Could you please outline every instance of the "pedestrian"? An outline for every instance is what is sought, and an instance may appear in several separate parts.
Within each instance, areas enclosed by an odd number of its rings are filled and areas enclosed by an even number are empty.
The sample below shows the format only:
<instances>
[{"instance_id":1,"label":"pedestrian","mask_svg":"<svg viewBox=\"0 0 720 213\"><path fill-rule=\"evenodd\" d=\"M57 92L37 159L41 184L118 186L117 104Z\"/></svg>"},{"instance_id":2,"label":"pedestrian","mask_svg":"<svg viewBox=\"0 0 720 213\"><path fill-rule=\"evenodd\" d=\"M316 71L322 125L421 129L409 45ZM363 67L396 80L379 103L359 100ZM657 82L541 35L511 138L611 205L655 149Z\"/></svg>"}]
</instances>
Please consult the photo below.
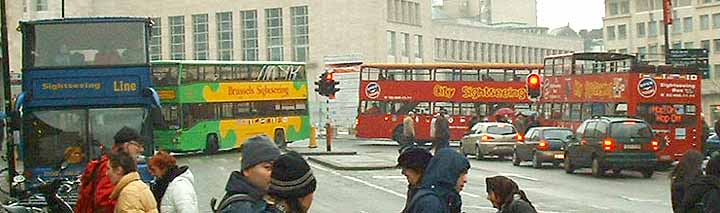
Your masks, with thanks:
<instances>
[{"instance_id":1,"label":"pedestrian","mask_svg":"<svg viewBox=\"0 0 720 213\"><path fill-rule=\"evenodd\" d=\"M416 213L457 213L461 212L462 201L460 194L467 180L466 176L470 166L468 160L460 153L450 148L439 149L435 156L431 159L426 169L421 182L420 188L411 199L407 212Z\"/></svg>"},{"instance_id":2,"label":"pedestrian","mask_svg":"<svg viewBox=\"0 0 720 213\"><path fill-rule=\"evenodd\" d=\"M438 150L439 150L450 146L449 142L450 138L449 126L449 122L446 115L446 111L442 110L439 114L439 115L436 120L434 125L435 127L435 135L434 142L433 146L436 154Z\"/></svg>"},{"instance_id":3,"label":"pedestrian","mask_svg":"<svg viewBox=\"0 0 720 213\"><path fill-rule=\"evenodd\" d=\"M232 171L225 188L226 193L216 209L213 201L210 202L217 212L222 212L226 213L237 212L274 212L263 198L267 194L271 181L271 176L273 163L281 154L280 149L265 135L259 135L249 139L241 146L241 171Z\"/></svg>"},{"instance_id":4,"label":"pedestrian","mask_svg":"<svg viewBox=\"0 0 720 213\"><path fill-rule=\"evenodd\" d=\"M81 183L79 189L79 197L74 210L77 213L114 212L116 201L110 199L110 195L113 191L114 185L106 175L109 159L109 152L97 159L93 160L88 163L80 179ZM143 153L144 149L143 143L145 139L134 129L127 127L123 127L118 131L114 137L114 144L111 149L110 153L125 152L135 159Z\"/></svg>"},{"instance_id":5,"label":"pedestrian","mask_svg":"<svg viewBox=\"0 0 720 213\"><path fill-rule=\"evenodd\" d=\"M529 121L528 117L527 117L521 113L518 113L515 120L514 125L518 132L524 135L528 129Z\"/></svg>"},{"instance_id":6,"label":"pedestrian","mask_svg":"<svg viewBox=\"0 0 720 213\"><path fill-rule=\"evenodd\" d=\"M486 185L487 199L492 203L493 207L497 208L499 213L533 213L537 212L535 208L527 197L524 191L520 190L517 184L512 180L504 176L495 176L493 177L486 178Z\"/></svg>"},{"instance_id":7,"label":"pedestrian","mask_svg":"<svg viewBox=\"0 0 720 213\"><path fill-rule=\"evenodd\" d=\"M107 174L106 174L115 186L109 198L117 201L114 211L116 213L135 212L158 213L157 204L147 184L146 184L140 179L140 175L137 171L137 167L135 159L132 156L125 152L117 152L110 154L109 159Z\"/></svg>"},{"instance_id":8,"label":"pedestrian","mask_svg":"<svg viewBox=\"0 0 720 213\"><path fill-rule=\"evenodd\" d=\"M689 184L693 179L698 177L702 175L702 171L701 167L704 156L699 152L695 150L690 150L684 153L683 157L672 171L669 177L671 178L671 199L672 207L674 212L680 212L682 208L681 203L684 199L685 191Z\"/></svg>"},{"instance_id":9,"label":"pedestrian","mask_svg":"<svg viewBox=\"0 0 720 213\"><path fill-rule=\"evenodd\" d=\"M149 169L152 175L156 177L155 181L151 188L156 201L158 205L159 212L164 213L194 213L199 212L196 192L194 188L194 176L187 166L177 166L175 158L166 152L160 151L153 156L149 161Z\"/></svg>"},{"instance_id":10,"label":"pedestrian","mask_svg":"<svg viewBox=\"0 0 720 213\"><path fill-rule=\"evenodd\" d=\"M407 213L411 199L416 193L420 188L420 184L422 181L425 170L428 164L432 158L432 154L427 150L423 148L411 146L403 150L397 159L398 165L401 169L401 173L406 177L408 184L408 190L406 194L406 202L402 212Z\"/></svg>"},{"instance_id":11,"label":"pedestrian","mask_svg":"<svg viewBox=\"0 0 720 213\"><path fill-rule=\"evenodd\" d=\"M530 116L528 117L527 128L524 130L523 135L525 135L526 134L528 130L535 127L539 127L540 125L538 121L536 116Z\"/></svg>"},{"instance_id":12,"label":"pedestrian","mask_svg":"<svg viewBox=\"0 0 720 213\"><path fill-rule=\"evenodd\" d=\"M413 111L410 111L403 121L403 129L402 146L408 146L414 144L415 140L415 130L414 126L415 120L415 115Z\"/></svg>"},{"instance_id":13,"label":"pedestrian","mask_svg":"<svg viewBox=\"0 0 720 213\"><path fill-rule=\"evenodd\" d=\"M716 135L720 136L720 119L717 119L714 124L714 130L716 134Z\"/></svg>"},{"instance_id":14,"label":"pedestrian","mask_svg":"<svg viewBox=\"0 0 720 213\"><path fill-rule=\"evenodd\" d=\"M706 174L693 179L689 182L684 194L681 202L680 202L676 212L720 212L720 154L713 154L706 166L705 170Z\"/></svg>"},{"instance_id":15,"label":"pedestrian","mask_svg":"<svg viewBox=\"0 0 720 213\"><path fill-rule=\"evenodd\" d=\"M304 213L308 212L313 201L314 193L316 189L317 183L310 166L300 154L294 151L290 151L280 156L273 164L269 194L274 204L274 208L279 212L288 213Z\"/></svg>"}]
</instances>

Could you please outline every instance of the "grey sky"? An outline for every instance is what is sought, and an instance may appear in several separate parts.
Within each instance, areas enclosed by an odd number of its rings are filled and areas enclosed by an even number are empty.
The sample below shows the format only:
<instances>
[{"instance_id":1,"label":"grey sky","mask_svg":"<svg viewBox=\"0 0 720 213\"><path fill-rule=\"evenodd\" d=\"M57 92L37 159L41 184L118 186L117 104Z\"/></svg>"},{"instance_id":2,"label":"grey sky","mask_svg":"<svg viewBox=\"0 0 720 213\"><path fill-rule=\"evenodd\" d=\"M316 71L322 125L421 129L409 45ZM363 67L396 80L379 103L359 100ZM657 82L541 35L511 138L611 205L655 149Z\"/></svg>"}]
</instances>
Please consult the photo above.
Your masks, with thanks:
<instances>
[{"instance_id":1,"label":"grey sky","mask_svg":"<svg viewBox=\"0 0 720 213\"><path fill-rule=\"evenodd\" d=\"M595 29L602 28L604 12L604 0L537 0L538 14L538 25L544 27L555 28L565 26L569 23L572 28L577 31L584 29Z\"/></svg>"}]
</instances>

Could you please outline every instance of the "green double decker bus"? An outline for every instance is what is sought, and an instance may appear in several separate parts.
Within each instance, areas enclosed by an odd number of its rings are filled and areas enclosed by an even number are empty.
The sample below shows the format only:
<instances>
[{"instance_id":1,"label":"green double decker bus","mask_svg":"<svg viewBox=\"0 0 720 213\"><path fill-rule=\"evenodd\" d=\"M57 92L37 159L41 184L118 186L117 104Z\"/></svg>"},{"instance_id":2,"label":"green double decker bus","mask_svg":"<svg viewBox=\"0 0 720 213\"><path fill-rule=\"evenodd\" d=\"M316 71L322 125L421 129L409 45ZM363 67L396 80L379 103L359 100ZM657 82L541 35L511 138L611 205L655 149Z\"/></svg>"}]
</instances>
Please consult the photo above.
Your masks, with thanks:
<instances>
[{"instance_id":1,"label":"green double decker bus","mask_svg":"<svg viewBox=\"0 0 720 213\"><path fill-rule=\"evenodd\" d=\"M310 128L308 105L308 86L305 73L305 64L298 62L268 62L172 60L152 61L153 79L162 103L163 127L154 130L155 144L158 149L173 152L186 152L201 151L211 154L221 150L239 148L245 140L255 135L264 134L272 138L279 147L283 148L290 142L309 138Z\"/></svg>"}]
</instances>

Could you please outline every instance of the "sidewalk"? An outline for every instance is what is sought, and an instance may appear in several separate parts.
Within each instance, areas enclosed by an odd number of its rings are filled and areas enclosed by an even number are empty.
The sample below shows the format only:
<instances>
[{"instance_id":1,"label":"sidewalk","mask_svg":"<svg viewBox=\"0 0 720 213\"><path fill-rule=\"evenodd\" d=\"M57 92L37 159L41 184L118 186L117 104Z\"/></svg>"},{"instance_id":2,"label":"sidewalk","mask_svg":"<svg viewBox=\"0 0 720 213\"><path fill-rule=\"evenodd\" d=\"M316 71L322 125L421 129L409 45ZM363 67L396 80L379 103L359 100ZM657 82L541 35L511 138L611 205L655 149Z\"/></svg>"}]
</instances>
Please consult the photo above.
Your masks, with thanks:
<instances>
[{"instance_id":1,"label":"sidewalk","mask_svg":"<svg viewBox=\"0 0 720 213\"><path fill-rule=\"evenodd\" d=\"M331 152L326 151L325 139L319 139L318 141L317 148L308 148L309 140L297 141L288 145L288 149L291 150L296 151L305 156L309 156L308 160L336 170L374 170L395 168L396 162L378 157L369 153L358 152L359 148L363 143L358 143L354 137L342 137L334 139Z\"/></svg>"}]
</instances>

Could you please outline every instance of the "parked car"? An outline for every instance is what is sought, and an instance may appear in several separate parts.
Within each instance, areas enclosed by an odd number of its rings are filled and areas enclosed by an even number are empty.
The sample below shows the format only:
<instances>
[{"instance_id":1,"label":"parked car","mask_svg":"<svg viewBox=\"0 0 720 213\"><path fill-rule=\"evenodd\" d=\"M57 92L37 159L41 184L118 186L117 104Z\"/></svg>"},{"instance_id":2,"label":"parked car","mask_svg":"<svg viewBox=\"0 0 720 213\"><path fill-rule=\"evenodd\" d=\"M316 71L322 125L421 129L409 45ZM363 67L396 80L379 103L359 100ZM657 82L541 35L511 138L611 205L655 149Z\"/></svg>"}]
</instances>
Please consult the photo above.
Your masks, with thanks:
<instances>
[{"instance_id":1,"label":"parked car","mask_svg":"<svg viewBox=\"0 0 720 213\"><path fill-rule=\"evenodd\" d=\"M480 160L484 159L486 155L493 155L497 156L501 159L513 153L514 146L519 137L518 133L513 125L507 123L495 122L481 122L474 125L466 135L461 140L460 145L460 149L463 154L466 155L470 154L476 156L476 159Z\"/></svg>"},{"instance_id":2,"label":"parked car","mask_svg":"<svg viewBox=\"0 0 720 213\"><path fill-rule=\"evenodd\" d=\"M523 140L515 144L513 155L513 166L519 166L522 161L532 161L533 168L541 168L543 162L549 162L553 163L553 166L558 166L564 159L565 146L573 139L573 130L568 128L554 127L536 127L528 130Z\"/></svg>"},{"instance_id":3,"label":"parked car","mask_svg":"<svg viewBox=\"0 0 720 213\"><path fill-rule=\"evenodd\" d=\"M577 129L573 141L569 143L565 153L564 168L567 173L572 173L579 168L591 168L593 176L599 177L604 175L607 170L612 170L614 174L618 174L625 169L635 170L642 173L643 177L648 178L652 177L656 161L656 153L660 148L659 142L655 139L650 126L647 122L637 119L624 116L596 116L583 122Z\"/></svg>"},{"instance_id":4,"label":"parked car","mask_svg":"<svg viewBox=\"0 0 720 213\"><path fill-rule=\"evenodd\" d=\"M720 151L720 138L717 134L713 133L711 133L707 140L705 142L702 147L703 148L703 152L706 156L710 156L713 152Z\"/></svg>"}]
</instances>

